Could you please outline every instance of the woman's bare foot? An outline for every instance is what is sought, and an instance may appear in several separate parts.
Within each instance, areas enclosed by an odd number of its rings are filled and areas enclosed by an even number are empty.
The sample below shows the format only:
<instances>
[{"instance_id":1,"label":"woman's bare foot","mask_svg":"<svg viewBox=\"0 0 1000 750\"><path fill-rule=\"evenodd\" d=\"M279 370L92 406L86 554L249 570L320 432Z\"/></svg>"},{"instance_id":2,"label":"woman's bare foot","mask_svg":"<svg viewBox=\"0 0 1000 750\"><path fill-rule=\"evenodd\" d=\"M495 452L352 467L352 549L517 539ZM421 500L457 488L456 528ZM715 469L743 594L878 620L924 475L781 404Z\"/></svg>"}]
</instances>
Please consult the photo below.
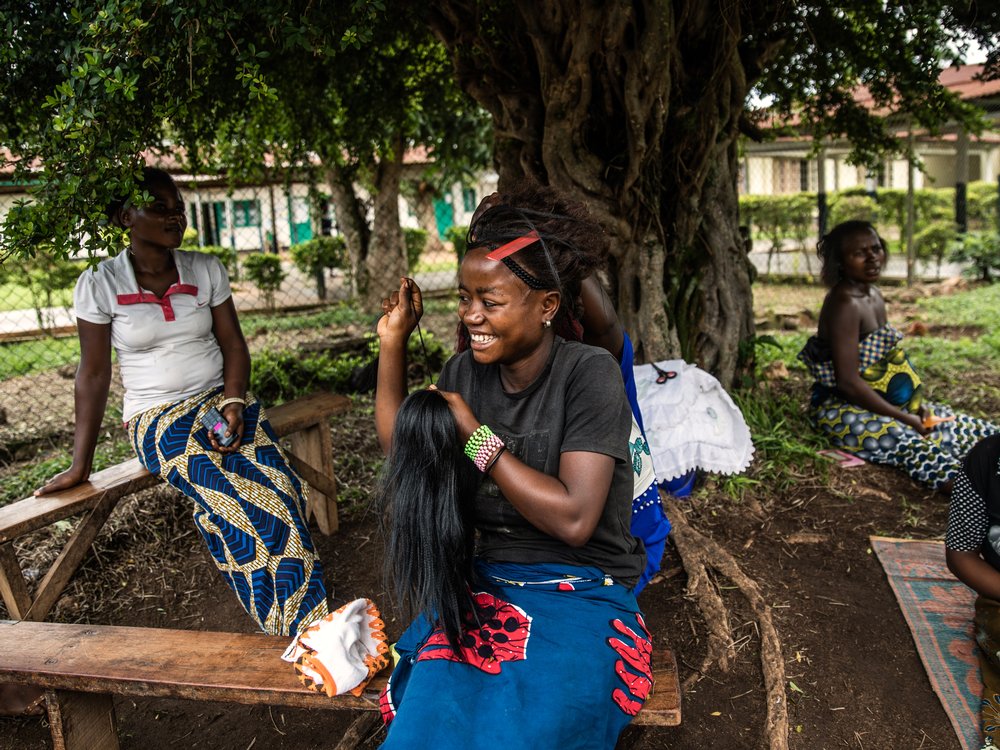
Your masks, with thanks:
<instances>
[{"instance_id":1,"label":"woman's bare foot","mask_svg":"<svg viewBox=\"0 0 1000 750\"><path fill-rule=\"evenodd\" d=\"M45 715L44 690L30 685L0 684L0 717L35 716Z\"/></svg>"}]
</instances>

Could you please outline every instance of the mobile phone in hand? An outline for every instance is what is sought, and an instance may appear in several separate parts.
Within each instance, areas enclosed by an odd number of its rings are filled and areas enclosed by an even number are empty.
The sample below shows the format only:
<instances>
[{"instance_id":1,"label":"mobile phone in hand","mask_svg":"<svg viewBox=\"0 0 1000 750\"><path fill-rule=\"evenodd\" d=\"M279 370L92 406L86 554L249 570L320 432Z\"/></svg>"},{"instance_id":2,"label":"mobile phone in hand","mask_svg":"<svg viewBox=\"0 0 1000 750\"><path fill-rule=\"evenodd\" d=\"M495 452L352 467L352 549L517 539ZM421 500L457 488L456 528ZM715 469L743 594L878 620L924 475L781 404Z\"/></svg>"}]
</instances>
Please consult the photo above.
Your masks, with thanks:
<instances>
[{"instance_id":1,"label":"mobile phone in hand","mask_svg":"<svg viewBox=\"0 0 1000 750\"><path fill-rule=\"evenodd\" d=\"M215 407L211 407L202 417L201 422L210 433L214 433L219 444L224 447L231 445L237 438L237 434L227 435L228 423L219 410Z\"/></svg>"}]
</instances>

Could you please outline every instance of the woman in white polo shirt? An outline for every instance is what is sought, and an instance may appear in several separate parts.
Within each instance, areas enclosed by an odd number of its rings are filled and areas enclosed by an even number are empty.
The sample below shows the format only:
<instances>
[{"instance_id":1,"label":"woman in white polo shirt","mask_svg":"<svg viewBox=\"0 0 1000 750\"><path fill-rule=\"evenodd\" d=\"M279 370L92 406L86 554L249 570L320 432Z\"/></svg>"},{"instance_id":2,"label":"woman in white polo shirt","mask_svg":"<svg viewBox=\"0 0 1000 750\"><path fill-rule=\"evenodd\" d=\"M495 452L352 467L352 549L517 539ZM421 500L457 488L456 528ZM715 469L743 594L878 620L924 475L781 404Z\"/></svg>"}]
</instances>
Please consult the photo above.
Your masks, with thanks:
<instances>
[{"instance_id":1,"label":"woman in white polo shirt","mask_svg":"<svg viewBox=\"0 0 1000 750\"><path fill-rule=\"evenodd\" d=\"M34 493L40 495L72 487L88 478L109 391L112 346L117 353L124 389L123 421L141 464L193 499L194 519L219 570L247 612L265 633L292 635L329 612L322 569L306 526L305 487L289 466L259 403L247 390L250 360L223 265L211 255L178 250L186 225L183 200L171 176L160 170L145 168L141 188L154 198L147 206L120 203L109 210L109 217L129 231L129 249L80 274L74 296L82 356L75 383L76 426L72 466ZM203 427L201 419L214 405L226 421L217 435Z\"/></svg>"}]
</instances>

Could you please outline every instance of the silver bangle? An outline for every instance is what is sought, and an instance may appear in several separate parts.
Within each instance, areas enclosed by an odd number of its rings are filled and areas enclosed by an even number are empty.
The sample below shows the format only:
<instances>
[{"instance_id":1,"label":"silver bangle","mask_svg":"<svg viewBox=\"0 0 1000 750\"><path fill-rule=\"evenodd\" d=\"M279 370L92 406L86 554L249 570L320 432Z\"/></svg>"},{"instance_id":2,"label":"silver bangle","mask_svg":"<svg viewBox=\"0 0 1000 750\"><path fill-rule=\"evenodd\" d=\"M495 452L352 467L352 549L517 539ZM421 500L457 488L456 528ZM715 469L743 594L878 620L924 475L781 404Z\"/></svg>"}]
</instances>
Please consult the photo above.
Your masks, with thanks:
<instances>
[{"instance_id":1,"label":"silver bangle","mask_svg":"<svg viewBox=\"0 0 1000 750\"><path fill-rule=\"evenodd\" d=\"M245 399L238 397L231 397L222 400L217 406L220 412L227 406L232 404L237 403L244 407L247 405Z\"/></svg>"}]
</instances>

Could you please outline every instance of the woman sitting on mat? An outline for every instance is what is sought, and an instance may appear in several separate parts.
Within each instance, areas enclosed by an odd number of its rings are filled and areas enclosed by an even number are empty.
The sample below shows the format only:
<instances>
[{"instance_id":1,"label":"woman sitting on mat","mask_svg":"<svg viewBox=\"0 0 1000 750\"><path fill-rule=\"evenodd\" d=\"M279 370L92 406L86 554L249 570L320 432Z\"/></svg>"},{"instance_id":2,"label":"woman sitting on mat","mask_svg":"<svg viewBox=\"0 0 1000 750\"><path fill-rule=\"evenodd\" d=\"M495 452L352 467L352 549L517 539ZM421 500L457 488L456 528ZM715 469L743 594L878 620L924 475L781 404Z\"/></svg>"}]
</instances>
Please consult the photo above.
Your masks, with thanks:
<instances>
[{"instance_id":1,"label":"woman sitting on mat","mask_svg":"<svg viewBox=\"0 0 1000 750\"><path fill-rule=\"evenodd\" d=\"M953 411L945 405L924 401L921 382L900 345L903 335L888 322L884 300L876 283L887 260L887 246L870 222L849 220L834 227L818 244L822 279L829 289L821 309L817 335L811 337L799 355L815 378L811 402L812 417L816 425L829 436L834 446L871 462L897 466L916 480L947 493L965 454L978 440L999 430L997 425Z\"/></svg>"},{"instance_id":2,"label":"woman sitting on mat","mask_svg":"<svg viewBox=\"0 0 1000 750\"><path fill-rule=\"evenodd\" d=\"M469 502L477 535L471 594L457 639L452 639L435 611L416 618L396 645L399 658L381 704L389 729L384 747L470 748L491 746L609 748L642 705L651 686L650 640L632 590L646 564L643 546L629 531L633 482L627 442L632 420L617 362L607 351L558 337L554 331L580 293L580 283L597 269L607 245L600 228L583 217L529 209L536 187L515 190L517 208L501 203L483 212L469 229L473 240L459 270L459 317L468 332L471 347L447 362L437 385L452 411L458 439L482 480ZM385 451L394 451L393 430L406 393L406 343L422 313L420 289L406 278L383 304L376 412L378 437Z\"/></svg>"},{"instance_id":3,"label":"woman sitting on mat","mask_svg":"<svg viewBox=\"0 0 1000 750\"><path fill-rule=\"evenodd\" d=\"M985 749L1000 746L1000 435L995 435L978 442L967 455L955 479L951 497L945 546L947 566L959 580L977 592L974 623L982 681L981 724Z\"/></svg>"},{"instance_id":4,"label":"woman sitting on mat","mask_svg":"<svg viewBox=\"0 0 1000 750\"><path fill-rule=\"evenodd\" d=\"M88 479L109 392L112 348L117 352L125 392L123 416L128 436L141 464L191 498L195 524L205 540L215 564L250 616L265 633L291 635L329 613L322 570L306 524L305 486L288 465L259 402L247 390L251 363L223 265L210 254L178 250L186 225L183 200L172 178L161 170L145 168L140 188L153 197L149 205L116 204L109 210L109 218L129 231L129 248L81 274L74 295L82 357L75 380L76 423L72 466L34 493L43 495L69 488ZM214 431L203 426L202 418L214 407L223 418Z\"/></svg>"}]
</instances>

